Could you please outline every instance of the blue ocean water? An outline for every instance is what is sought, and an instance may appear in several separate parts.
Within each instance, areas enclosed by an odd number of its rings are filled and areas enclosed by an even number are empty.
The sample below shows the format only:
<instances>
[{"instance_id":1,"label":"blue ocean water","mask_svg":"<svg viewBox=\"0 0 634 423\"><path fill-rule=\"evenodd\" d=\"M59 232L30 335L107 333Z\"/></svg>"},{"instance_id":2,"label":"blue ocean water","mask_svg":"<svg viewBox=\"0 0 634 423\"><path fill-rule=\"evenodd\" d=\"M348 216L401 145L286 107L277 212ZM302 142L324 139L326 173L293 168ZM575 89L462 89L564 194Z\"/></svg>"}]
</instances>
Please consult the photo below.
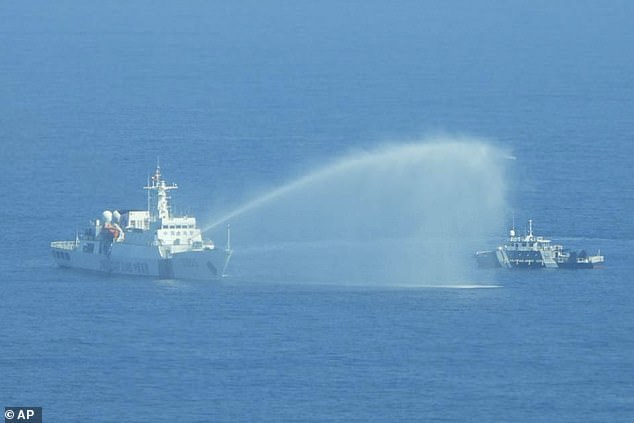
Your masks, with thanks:
<instances>
[{"instance_id":1,"label":"blue ocean water","mask_svg":"<svg viewBox=\"0 0 634 423\"><path fill-rule=\"evenodd\" d=\"M4 188L0 219L4 225L0 250L0 377L0 406L43 406L44 421L483 421L631 421L634 417L634 297L631 282L634 243L632 162L634 125L634 7L628 2L399 2L184 2L3 2L0 6L0 182ZM47 250L51 240L72 239L76 230L107 207L145 207L142 187L158 156L166 176L181 185L174 202L206 220L342 156L440 133L482 138L512 154L507 177L508 218L535 219L540 233L576 248L601 249L607 261L603 269L581 272L496 272L473 269L463 283L404 286L384 275L381 283L352 283L346 271L311 271L300 251L320 248L284 242L283 232L267 251L237 242L229 277L217 283L129 279L56 269ZM377 268L386 267L377 253ZM222 229L211 235L222 240Z\"/></svg>"}]
</instances>

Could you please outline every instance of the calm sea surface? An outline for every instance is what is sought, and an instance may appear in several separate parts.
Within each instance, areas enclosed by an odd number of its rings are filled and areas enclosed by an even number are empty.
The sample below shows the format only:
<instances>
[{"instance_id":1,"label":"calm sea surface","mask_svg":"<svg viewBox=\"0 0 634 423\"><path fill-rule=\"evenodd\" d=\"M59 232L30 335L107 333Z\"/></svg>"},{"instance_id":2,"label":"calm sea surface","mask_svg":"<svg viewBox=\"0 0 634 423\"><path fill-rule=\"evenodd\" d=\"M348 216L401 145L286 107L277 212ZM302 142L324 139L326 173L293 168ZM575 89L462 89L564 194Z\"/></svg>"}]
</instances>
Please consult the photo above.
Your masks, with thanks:
<instances>
[{"instance_id":1,"label":"calm sea surface","mask_svg":"<svg viewBox=\"0 0 634 423\"><path fill-rule=\"evenodd\" d=\"M4 2L0 4L0 182L2 186L0 262L0 406L42 406L44 421L190 421L404 421L625 422L634 420L633 160L634 150L634 6L629 2L401 2L129 2ZM48 248L52 240L67 239L106 207L146 207L142 187L159 157L165 176L181 185L174 202L204 222L266 191L346 154L438 134L483 138L517 158L507 165L507 216L538 221L538 232L575 248L600 249L607 261L602 270L519 272L470 270L466 280L449 286L433 283L405 287L385 276L379 283L351 282L345 271L313 271L302 260L302 250L319 251L318 246L279 242L264 251L236 239L229 277L215 283L122 278L62 270L54 266ZM493 233L482 248L500 241ZM223 230L210 234L223 241ZM377 268L386 267L377 253Z\"/></svg>"}]
</instances>

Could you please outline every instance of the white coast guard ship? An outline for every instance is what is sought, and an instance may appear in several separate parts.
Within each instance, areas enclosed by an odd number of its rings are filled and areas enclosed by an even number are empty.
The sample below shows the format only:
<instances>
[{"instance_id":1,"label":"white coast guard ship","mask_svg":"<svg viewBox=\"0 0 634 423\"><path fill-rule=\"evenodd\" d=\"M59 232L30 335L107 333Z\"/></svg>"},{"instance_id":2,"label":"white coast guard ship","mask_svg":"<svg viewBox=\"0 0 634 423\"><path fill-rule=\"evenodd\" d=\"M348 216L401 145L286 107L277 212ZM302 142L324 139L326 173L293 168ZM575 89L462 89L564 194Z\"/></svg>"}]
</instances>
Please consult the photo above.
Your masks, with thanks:
<instances>
[{"instance_id":1,"label":"white coast guard ship","mask_svg":"<svg viewBox=\"0 0 634 423\"><path fill-rule=\"evenodd\" d=\"M514 226L509 232L508 242L500 246L495 250L479 251L474 254L479 267L502 267L512 269L520 268L525 269L558 268L579 269L591 269L604 263L605 259L599 251L596 255L588 255L585 250L577 252L566 249L561 245L552 243L549 239L533 235L532 220L529 220L528 234L521 236L517 235Z\"/></svg>"},{"instance_id":2,"label":"white coast guard ship","mask_svg":"<svg viewBox=\"0 0 634 423\"><path fill-rule=\"evenodd\" d=\"M52 254L58 266L117 274L151 276L163 279L187 279L210 280L220 277L224 274L232 253L230 246L229 229L227 227L227 246L223 249L216 247L212 241L203 239L201 231L197 226L195 217L172 215L169 200L168 191L178 188L176 184L168 185L161 177L158 164L155 174L144 188L148 191L148 210L126 210L104 211L102 215L103 221L97 219L82 233L77 234L74 241L55 241L51 243Z\"/></svg>"}]
</instances>

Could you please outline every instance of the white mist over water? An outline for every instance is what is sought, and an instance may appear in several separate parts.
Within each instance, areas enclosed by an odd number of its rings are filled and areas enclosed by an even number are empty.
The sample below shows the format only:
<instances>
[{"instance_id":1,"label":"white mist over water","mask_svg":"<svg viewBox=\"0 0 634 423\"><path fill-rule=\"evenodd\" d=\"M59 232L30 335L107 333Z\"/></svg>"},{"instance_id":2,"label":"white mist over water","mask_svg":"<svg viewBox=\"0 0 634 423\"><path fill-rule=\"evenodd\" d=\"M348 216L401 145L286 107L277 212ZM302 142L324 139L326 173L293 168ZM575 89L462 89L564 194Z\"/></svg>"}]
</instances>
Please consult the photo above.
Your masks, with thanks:
<instances>
[{"instance_id":1,"label":"white mist over water","mask_svg":"<svg viewBox=\"0 0 634 423\"><path fill-rule=\"evenodd\" d=\"M474 250L484 247L486 238L503 232L506 201L505 153L485 141L468 138L440 138L417 143L393 144L372 151L352 154L260 196L216 219L204 229L210 230L226 223L232 224L232 243L235 253L230 272L249 278L300 282L398 285L409 284L418 285L460 283L469 283Z\"/></svg>"}]
</instances>

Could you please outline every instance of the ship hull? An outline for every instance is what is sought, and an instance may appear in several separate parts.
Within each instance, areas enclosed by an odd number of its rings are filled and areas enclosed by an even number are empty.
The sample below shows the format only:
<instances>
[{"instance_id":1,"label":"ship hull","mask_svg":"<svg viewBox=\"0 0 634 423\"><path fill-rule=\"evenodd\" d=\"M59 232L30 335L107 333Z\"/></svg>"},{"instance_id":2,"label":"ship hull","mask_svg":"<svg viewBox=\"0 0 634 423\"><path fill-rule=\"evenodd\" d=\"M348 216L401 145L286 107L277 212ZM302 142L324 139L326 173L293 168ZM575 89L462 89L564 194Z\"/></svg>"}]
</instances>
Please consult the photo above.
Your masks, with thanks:
<instances>
[{"instance_id":1,"label":"ship hull","mask_svg":"<svg viewBox=\"0 0 634 423\"><path fill-rule=\"evenodd\" d=\"M114 248L110 255L83 252L81 248L67 248L71 245L68 241L65 248L57 242L58 246L52 246L52 255L57 264L61 267L99 272L103 273L133 276L143 276L164 279L214 280L222 277L228 263L231 253L227 251L216 249L176 253L164 258L160 255L158 249L145 249L142 254L129 255L122 251L118 252Z\"/></svg>"},{"instance_id":2,"label":"ship hull","mask_svg":"<svg viewBox=\"0 0 634 423\"><path fill-rule=\"evenodd\" d=\"M589 262L561 262L563 263L558 263L558 267L560 268L567 269L592 269L594 268L594 264Z\"/></svg>"},{"instance_id":3,"label":"ship hull","mask_svg":"<svg viewBox=\"0 0 634 423\"><path fill-rule=\"evenodd\" d=\"M551 268L574 269L592 269L604 262L602 256L594 256L581 260L575 258L567 260L555 260L552 255L543 253L536 251L510 252L502 250L480 251L476 252L475 256L477 263L480 268L499 268L501 267L513 269L536 269Z\"/></svg>"}]
</instances>

